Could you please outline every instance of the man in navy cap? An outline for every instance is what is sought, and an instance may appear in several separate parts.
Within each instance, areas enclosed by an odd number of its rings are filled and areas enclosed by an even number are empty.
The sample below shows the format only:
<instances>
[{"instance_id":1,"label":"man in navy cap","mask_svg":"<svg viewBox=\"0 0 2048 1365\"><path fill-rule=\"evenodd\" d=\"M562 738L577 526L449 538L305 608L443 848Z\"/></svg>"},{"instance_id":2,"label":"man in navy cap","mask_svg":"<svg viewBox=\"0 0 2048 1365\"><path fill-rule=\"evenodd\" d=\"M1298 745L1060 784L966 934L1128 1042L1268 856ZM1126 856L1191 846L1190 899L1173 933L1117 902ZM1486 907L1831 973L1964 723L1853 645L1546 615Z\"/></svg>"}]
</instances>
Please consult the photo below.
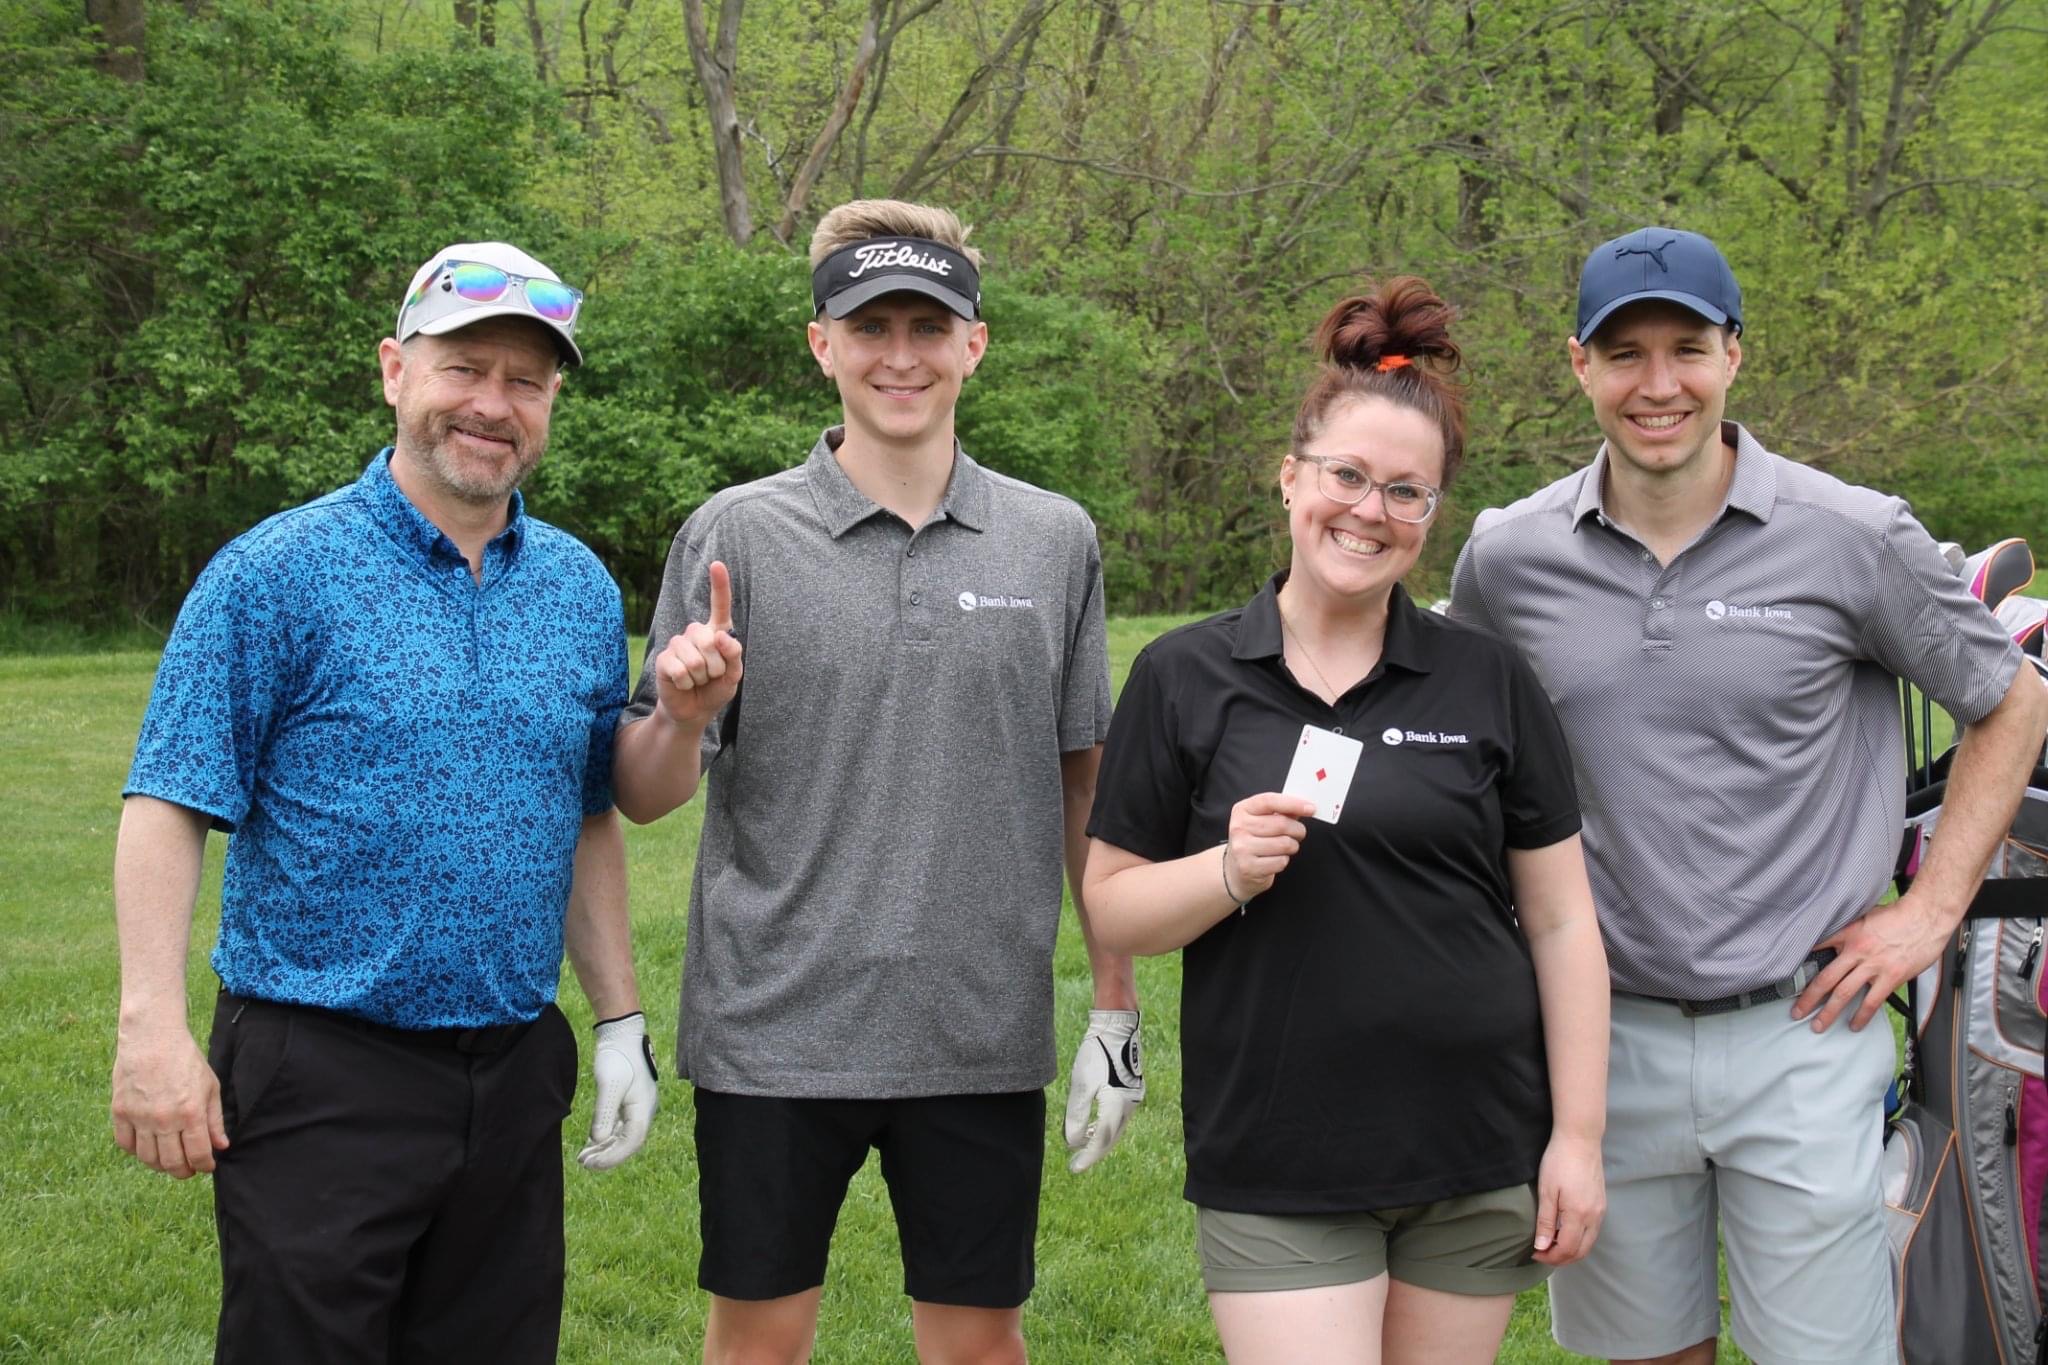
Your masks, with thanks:
<instances>
[{"instance_id":1,"label":"man in navy cap","mask_svg":"<svg viewBox=\"0 0 2048 1365\"><path fill-rule=\"evenodd\" d=\"M1583 269L1570 362L1605 440L1591 465L1509 507L1481 513L1456 569L1451 610L1514 641L1540 673L1574 748L1588 859L1613 980L1606 1221L1592 1255L1552 1278L1553 1333L1566 1349L1616 1360L1711 1365L1719 1329L1715 1223L1725 1245L1734 1339L1754 1358L1778 1365L1866 1365L1896 1358L1878 1180L1882 1100L1896 1063L1890 1031L1876 1019L1888 994L1937 958L2013 813L2048 721L2048 695L1902 502L1775 455L1722 413L1742 361L1743 296L1721 251L1698 233L1648 227L1595 247ZM1963 724L1939 840L1908 895L1880 906L1901 836L1905 766L1896 695L1904 676Z\"/></svg>"},{"instance_id":2,"label":"man in navy cap","mask_svg":"<svg viewBox=\"0 0 2048 1365\"><path fill-rule=\"evenodd\" d=\"M710 778L690 906L677 1063L695 1089L707 1361L802 1361L810 1355L831 1237L850 1178L876 1150L895 1213L919 1359L987 1365L1024 1359L1019 1310L1032 1287L1047 1083L1055 1072L1051 958L1060 917L1062 863L1078 898L1085 826L1110 708L1100 557L1092 521L1073 501L983 468L955 440L956 402L989 343L980 312L980 259L954 213L884 199L843 204L824 216L813 237L812 355L841 398L843 415L796 468L718 493L676 534L649 634L649 658L619 734L618 797L628 818L650 821L685 802ZM1071 1074L1066 1128L1077 1171L1105 1154L1143 1093L1131 961L1091 946L1095 1006Z\"/></svg>"},{"instance_id":3,"label":"man in navy cap","mask_svg":"<svg viewBox=\"0 0 2048 1365\"><path fill-rule=\"evenodd\" d=\"M525 515L517 485L541 458L563 366L581 363L574 332L583 296L523 250L493 242L450 245L417 270L378 355L397 435L352 485L265 521L219 551L187 596L161 662L126 787L113 881L123 979L111 1108L117 1142L144 1164L179 1178L212 1172L222 1271L218 1361L554 1361L563 1285L562 1125L576 1085L577 1044L554 1000L565 947L597 1018L595 1115L584 1166L613 1167L642 1145L658 1094L629 948L622 837L611 799L612 740L627 686L620 593L594 554L566 533ZM221 980L206 1055L187 1028L186 952L208 828L229 833L215 969Z\"/></svg>"}]
</instances>

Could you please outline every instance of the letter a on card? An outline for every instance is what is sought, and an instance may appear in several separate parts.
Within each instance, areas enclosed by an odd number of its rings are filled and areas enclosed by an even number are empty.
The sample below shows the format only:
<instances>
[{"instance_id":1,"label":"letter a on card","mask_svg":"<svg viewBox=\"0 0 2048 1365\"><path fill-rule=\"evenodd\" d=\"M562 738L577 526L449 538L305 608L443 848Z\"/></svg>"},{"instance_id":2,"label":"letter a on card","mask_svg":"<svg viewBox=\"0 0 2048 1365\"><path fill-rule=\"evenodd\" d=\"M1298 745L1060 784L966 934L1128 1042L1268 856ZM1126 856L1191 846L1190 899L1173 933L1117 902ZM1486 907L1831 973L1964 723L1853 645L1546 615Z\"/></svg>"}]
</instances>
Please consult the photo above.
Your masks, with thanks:
<instances>
[{"instance_id":1,"label":"letter a on card","mask_svg":"<svg viewBox=\"0 0 2048 1365\"><path fill-rule=\"evenodd\" d=\"M1362 752L1362 743L1356 739L1312 726L1304 725L1283 790L1284 794L1305 797L1316 802L1316 818L1332 824L1338 821Z\"/></svg>"}]
</instances>

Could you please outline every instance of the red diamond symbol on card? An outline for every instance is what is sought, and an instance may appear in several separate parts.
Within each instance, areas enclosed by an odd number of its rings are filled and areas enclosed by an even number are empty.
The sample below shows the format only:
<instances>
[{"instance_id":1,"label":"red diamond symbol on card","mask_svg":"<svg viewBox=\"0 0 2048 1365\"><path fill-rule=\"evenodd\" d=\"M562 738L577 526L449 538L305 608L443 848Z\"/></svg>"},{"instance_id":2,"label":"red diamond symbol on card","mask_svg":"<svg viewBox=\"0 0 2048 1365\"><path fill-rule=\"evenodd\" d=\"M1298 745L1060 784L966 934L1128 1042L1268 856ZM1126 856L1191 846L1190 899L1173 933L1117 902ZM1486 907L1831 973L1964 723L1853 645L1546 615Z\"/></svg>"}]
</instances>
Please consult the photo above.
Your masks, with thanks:
<instances>
[{"instance_id":1,"label":"red diamond symbol on card","mask_svg":"<svg viewBox=\"0 0 2048 1365\"><path fill-rule=\"evenodd\" d=\"M1327 770L1319 768L1316 773L1316 777L1318 781L1325 780L1327 776Z\"/></svg>"}]
</instances>

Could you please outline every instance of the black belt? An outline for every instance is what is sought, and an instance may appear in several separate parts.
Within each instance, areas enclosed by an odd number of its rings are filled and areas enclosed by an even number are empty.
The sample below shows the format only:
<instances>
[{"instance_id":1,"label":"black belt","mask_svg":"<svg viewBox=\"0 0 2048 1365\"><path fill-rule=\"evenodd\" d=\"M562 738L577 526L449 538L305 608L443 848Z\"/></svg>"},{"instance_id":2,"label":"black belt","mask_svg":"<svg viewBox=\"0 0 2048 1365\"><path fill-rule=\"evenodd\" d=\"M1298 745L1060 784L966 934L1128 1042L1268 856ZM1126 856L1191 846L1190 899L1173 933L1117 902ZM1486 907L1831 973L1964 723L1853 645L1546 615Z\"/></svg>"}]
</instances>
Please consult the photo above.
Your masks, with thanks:
<instances>
[{"instance_id":1,"label":"black belt","mask_svg":"<svg viewBox=\"0 0 2048 1365\"><path fill-rule=\"evenodd\" d=\"M451 1027L424 1029L399 1028L318 1007L241 996L222 989L221 998L236 1007L233 1019L239 1019L242 1011L251 1007L296 1012L337 1024L383 1039L411 1046L453 1050L470 1054L486 1054L502 1051L516 1043L534 1021L467 1028Z\"/></svg>"},{"instance_id":2,"label":"black belt","mask_svg":"<svg viewBox=\"0 0 2048 1365\"><path fill-rule=\"evenodd\" d=\"M1837 954L1834 949L1816 949L1788 977L1761 987L1710 1000L1681 999L1644 995L1639 998L1675 1005L1687 1017L1719 1015L1770 1002L1796 998Z\"/></svg>"}]
</instances>

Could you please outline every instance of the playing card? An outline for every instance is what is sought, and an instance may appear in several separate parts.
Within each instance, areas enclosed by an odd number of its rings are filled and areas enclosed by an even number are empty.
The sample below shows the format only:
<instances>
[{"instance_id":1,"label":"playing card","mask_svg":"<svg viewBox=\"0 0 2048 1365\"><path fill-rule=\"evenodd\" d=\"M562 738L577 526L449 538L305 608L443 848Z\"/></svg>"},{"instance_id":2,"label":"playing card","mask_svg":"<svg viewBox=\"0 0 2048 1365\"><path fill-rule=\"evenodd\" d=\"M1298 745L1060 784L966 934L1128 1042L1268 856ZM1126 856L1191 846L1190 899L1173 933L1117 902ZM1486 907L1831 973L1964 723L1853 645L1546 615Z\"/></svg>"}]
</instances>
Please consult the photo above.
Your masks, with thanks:
<instances>
[{"instance_id":1,"label":"playing card","mask_svg":"<svg viewBox=\"0 0 2048 1365\"><path fill-rule=\"evenodd\" d=\"M1317 803L1316 818L1334 824L1339 818L1364 747L1359 740L1305 724L1283 789L1284 794L1306 797Z\"/></svg>"}]
</instances>

